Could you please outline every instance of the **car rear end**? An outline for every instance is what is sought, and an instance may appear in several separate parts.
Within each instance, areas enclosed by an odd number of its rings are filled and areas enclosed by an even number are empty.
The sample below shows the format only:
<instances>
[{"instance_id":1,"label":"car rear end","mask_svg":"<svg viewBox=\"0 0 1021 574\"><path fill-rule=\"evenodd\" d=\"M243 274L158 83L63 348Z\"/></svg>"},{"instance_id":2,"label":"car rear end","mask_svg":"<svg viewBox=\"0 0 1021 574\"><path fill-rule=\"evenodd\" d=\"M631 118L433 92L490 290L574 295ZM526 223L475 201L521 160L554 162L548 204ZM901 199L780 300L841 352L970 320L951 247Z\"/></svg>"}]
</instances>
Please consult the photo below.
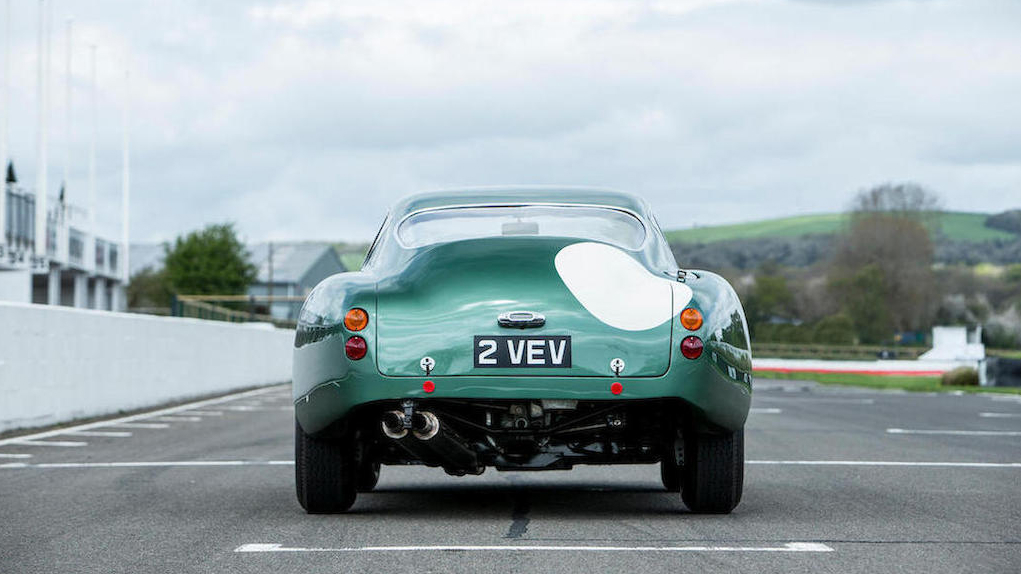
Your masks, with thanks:
<instances>
[{"instance_id":1,"label":"car rear end","mask_svg":"<svg viewBox=\"0 0 1021 574\"><path fill-rule=\"evenodd\" d=\"M630 254L624 246L532 233L526 217L520 217L509 236L479 236L415 245L415 235L396 236L411 244L398 272L375 274L370 296L367 283L334 288L333 315L346 318L328 334L295 350L296 411L300 432L334 444L349 444L353 480L368 483L381 465L426 464L456 475L483 473L485 468L528 470L568 469L578 464L661 463L665 487L678 491L686 473L698 474L690 453L721 451L718 436L723 438L730 495L699 501L708 489L689 477L686 501L694 510L729 511L741 496L733 486L743 425L751 395L746 334L734 332L734 309L719 279L709 274L658 276L639 263L644 240Z\"/></svg>"}]
</instances>

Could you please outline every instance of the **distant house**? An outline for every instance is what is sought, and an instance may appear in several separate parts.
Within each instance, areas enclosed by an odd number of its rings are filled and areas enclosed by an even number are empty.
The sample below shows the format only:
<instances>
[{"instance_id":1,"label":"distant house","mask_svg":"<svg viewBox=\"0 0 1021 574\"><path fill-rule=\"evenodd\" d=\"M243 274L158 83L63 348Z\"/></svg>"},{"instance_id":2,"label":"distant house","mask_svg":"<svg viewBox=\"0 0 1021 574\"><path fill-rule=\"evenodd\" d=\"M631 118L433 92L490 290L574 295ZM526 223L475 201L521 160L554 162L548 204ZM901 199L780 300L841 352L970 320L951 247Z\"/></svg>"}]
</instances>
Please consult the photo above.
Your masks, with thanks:
<instances>
[{"instance_id":1,"label":"distant house","mask_svg":"<svg viewBox=\"0 0 1021 574\"><path fill-rule=\"evenodd\" d=\"M270 295L276 296L304 297L324 278L347 270L331 244L323 242L274 242L247 245L251 262L259 268L256 281L249 289L247 294L259 296ZM164 248L159 244L136 244L131 246L131 276L148 267L159 271L163 266ZM301 306L300 301L274 303L270 310L272 316L282 319L296 319Z\"/></svg>"},{"instance_id":2,"label":"distant house","mask_svg":"<svg viewBox=\"0 0 1021 574\"><path fill-rule=\"evenodd\" d=\"M318 242L274 242L253 244L248 246L251 256L251 260L258 268L257 282L249 288L249 295L299 296L304 297L324 278L347 270L331 244ZM270 313L274 317L284 319L296 319L302 302L279 302L273 304ZM272 245L272 265L270 255Z\"/></svg>"}]
</instances>

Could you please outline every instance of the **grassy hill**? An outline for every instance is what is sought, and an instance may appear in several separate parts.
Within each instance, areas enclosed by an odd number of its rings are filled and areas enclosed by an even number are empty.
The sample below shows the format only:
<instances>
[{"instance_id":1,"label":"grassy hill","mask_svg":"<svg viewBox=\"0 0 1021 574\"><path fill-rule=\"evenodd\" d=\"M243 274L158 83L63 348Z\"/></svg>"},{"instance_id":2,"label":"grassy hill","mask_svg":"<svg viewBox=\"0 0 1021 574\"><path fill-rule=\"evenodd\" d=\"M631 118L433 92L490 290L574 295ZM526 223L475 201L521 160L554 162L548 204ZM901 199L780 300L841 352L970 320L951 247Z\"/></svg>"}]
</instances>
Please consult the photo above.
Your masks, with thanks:
<instances>
[{"instance_id":1,"label":"grassy hill","mask_svg":"<svg viewBox=\"0 0 1021 574\"><path fill-rule=\"evenodd\" d=\"M843 213L798 216L735 224L692 228L664 232L670 242L696 242L709 243L727 240L744 239L796 237L810 234L823 235L833 234L841 230L848 220L848 215ZM943 234L951 240L977 242L993 239L1012 239L1018 236L1007 232L986 227L985 221L989 214L960 212L945 212L940 215L940 228Z\"/></svg>"}]
</instances>

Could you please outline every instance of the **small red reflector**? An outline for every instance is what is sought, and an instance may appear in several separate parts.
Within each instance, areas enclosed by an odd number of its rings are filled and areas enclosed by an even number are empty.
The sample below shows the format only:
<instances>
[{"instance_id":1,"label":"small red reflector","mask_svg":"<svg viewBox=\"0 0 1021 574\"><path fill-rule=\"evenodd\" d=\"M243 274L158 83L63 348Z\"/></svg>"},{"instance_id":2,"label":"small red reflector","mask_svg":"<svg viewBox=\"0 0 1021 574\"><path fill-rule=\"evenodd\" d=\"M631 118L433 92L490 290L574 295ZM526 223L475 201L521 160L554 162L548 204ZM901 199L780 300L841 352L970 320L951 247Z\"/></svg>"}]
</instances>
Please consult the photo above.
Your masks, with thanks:
<instances>
[{"instance_id":1,"label":"small red reflector","mask_svg":"<svg viewBox=\"0 0 1021 574\"><path fill-rule=\"evenodd\" d=\"M432 393L435 389L435 384L430 380L426 380L423 384L423 388L424 392L428 393Z\"/></svg>"},{"instance_id":2,"label":"small red reflector","mask_svg":"<svg viewBox=\"0 0 1021 574\"><path fill-rule=\"evenodd\" d=\"M703 341L699 338L695 336L688 336L682 340L680 347L682 355L688 359L695 359L699 358L703 350Z\"/></svg>"},{"instance_id":3,"label":"small red reflector","mask_svg":"<svg viewBox=\"0 0 1021 574\"><path fill-rule=\"evenodd\" d=\"M621 394L623 390L623 385L619 382L615 382L611 384L610 389L612 394L617 395Z\"/></svg>"},{"instance_id":4,"label":"small red reflector","mask_svg":"<svg viewBox=\"0 0 1021 574\"><path fill-rule=\"evenodd\" d=\"M345 350L347 357L354 360L358 360L364 357L367 351L367 346L366 342L362 337L356 336L352 336L347 341L345 345Z\"/></svg>"}]
</instances>

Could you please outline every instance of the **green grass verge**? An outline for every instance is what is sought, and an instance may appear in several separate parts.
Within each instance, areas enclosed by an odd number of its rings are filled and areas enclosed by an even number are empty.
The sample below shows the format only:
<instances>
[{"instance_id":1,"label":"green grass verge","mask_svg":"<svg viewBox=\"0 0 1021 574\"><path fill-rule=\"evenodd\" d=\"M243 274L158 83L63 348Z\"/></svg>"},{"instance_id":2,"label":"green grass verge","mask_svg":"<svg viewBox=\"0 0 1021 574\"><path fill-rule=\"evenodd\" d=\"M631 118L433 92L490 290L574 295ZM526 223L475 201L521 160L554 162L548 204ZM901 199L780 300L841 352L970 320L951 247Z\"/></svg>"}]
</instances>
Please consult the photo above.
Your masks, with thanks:
<instances>
[{"instance_id":1,"label":"green grass verge","mask_svg":"<svg viewBox=\"0 0 1021 574\"><path fill-rule=\"evenodd\" d=\"M846 373L788 373L756 371L752 377L760 379L776 379L813 381L825 385L841 385L883 389L900 389L919 392L942 392L955 391L991 393L1021 394L1021 388L1013 387L944 386L940 384L940 378L932 376L915 376L877 375Z\"/></svg>"},{"instance_id":2,"label":"green grass verge","mask_svg":"<svg viewBox=\"0 0 1021 574\"><path fill-rule=\"evenodd\" d=\"M812 234L832 234L841 230L847 221L848 215L844 213L820 214L790 217L736 224L667 231L665 233L669 242L697 242L708 243L725 240L767 238L796 237ZM985 227L985 221L988 215L983 213L945 212L940 215L940 230L951 240L977 242L994 239L1013 239L1019 236L1004 231Z\"/></svg>"}]
</instances>

